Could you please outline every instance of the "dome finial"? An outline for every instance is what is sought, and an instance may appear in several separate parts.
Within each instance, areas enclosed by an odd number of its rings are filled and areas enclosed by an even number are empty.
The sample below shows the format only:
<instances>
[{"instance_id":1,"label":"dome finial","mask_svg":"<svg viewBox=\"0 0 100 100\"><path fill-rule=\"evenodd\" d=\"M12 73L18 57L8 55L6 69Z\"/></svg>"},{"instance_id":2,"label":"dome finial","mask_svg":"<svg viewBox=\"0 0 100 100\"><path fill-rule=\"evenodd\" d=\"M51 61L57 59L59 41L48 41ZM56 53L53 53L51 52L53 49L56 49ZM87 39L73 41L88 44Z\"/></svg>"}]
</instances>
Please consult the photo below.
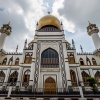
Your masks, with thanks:
<instances>
[{"instance_id":1,"label":"dome finial","mask_svg":"<svg viewBox=\"0 0 100 100\"><path fill-rule=\"evenodd\" d=\"M51 12L49 10L48 12L49 16Z\"/></svg>"}]
</instances>

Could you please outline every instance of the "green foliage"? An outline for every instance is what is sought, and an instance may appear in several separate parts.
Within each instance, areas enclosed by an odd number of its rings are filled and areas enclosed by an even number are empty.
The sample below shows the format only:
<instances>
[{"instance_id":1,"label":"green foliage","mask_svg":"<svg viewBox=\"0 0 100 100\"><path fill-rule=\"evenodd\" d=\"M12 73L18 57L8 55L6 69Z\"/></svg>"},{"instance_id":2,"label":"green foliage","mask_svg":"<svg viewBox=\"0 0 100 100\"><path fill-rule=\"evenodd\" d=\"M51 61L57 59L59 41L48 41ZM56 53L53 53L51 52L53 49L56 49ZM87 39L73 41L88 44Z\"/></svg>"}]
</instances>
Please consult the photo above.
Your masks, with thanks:
<instances>
[{"instance_id":1,"label":"green foliage","mask_svg":"<svg viewBox=\"0 0 100 100\"><path fill-rule=\"evenodd\" d=\"M88 83L89 81L89 86L94 87L96 86L94 85L98 82L97 81L95 78L91 77L90 76L87 80Z\"/></svg>"}]
</instances>

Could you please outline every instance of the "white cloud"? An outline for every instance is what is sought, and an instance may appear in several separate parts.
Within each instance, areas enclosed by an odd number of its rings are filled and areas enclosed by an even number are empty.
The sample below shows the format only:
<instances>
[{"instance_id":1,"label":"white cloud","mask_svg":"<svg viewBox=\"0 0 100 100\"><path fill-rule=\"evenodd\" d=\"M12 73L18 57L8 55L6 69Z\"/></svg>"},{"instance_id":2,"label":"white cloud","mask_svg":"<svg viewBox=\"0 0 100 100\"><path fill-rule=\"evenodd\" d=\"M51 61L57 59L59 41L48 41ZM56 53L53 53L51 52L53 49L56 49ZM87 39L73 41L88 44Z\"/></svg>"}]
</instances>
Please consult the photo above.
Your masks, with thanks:
<instances>
[{"instance_id":1,"label":"white cloud","mask_svg":"<svg viewBox=\"0 0 100 100\"><path fill-rule=\"evenodd\" d=\"M26 38L31 41L34 37L36 26L37 21L42 17L47 9L48 4L43 1L45 0L10 0L10 1L8 0L4 1L6 0L1 0L0 3L0 8L4 8L4 10L0 10L0 27L4 24L8 23L10 20L12 28L12 32L10 36L8 37L7 37L4 47L5 50L10 51L15 50L16 46L19 45L19 51L22 51L24 43L24 41Z\"/></svg>"},{"instance_id":2,"label":"white cloud","mask_svg":"<svg viewBox=\"0 0 100 100\"><path fill-rule=\"evenodd\" d=\"M59 9L63 9L64 8L64 4L65 0L55 0L55 1L52 7L52 14L56 16L62 21L64 29L65 30L69 32L70 32L74 33L75 31L75 24L74 26L73 22L69 21L62 15L60 15L59 10Z\"/></svg>"}]
</instances>

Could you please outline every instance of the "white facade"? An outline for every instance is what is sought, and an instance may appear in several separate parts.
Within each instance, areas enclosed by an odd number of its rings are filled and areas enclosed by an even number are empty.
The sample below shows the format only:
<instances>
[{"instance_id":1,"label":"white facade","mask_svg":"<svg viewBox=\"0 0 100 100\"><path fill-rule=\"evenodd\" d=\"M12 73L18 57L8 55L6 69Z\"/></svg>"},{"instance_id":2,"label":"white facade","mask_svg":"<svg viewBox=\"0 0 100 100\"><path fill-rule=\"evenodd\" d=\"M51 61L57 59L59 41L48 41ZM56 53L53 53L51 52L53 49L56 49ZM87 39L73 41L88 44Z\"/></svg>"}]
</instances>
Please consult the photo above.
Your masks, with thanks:
<instances>
[{"instance_id":1,"label":"white facade","mask_svg":"<svg viewBox=\"0 0 100 100\"><path fill-rule=\"evenodd\" d=\"M82 72L84 72L89 76L97 78L96 77L96 73L99 72L99 76L97 76L98 80L99 83L100 81L100 54L100 47L99 49L100 43L98 43L99 39L97 42L95 41L95 45L98 44L98 50L93 53L77 53L75 46L71 47L69 43L65 40L64 31L56 28L56 31L54 31L55 27L52 26L50 29L45 24L45 27L38 29L35 31L35 35L33 40L28 44L28 47L26 47L27 42L25 42L25 45L22 53L14 52L15 53L12 52L8 53L3 50L0 51L0 72L1 74L1 71L5 74L2 75L0 74L0 82L4 83L1 85L3 86L13 82L17 84L14 85L22 87L26 85L32 86L34 88L45 88L45 81L50 77L55 80L56 86L56 88L66 88L66 87L81 83L82 86L86 84L83 83L87 82L83 79L88 78L83 76L82 77ZM58 63L58 67L55 68L51 67L45 67L47 66L51 66L49 63L44 67L43 68L41 64L42 62L42 56L41 56L44 51L50 49L51 49L57 52L59 61ZM0 47L0 48L4 47L1 45L5 45L1 41L5 41L0 39ZM15 76L11 75L15 72L16 70L16 72ZM92 36L93 38L94 41L96 36ZM96 38L100 39L99 37ZM1 33L4 34L6 33ZM70 73L72 72L73 74ZM4 75L4 79L3 76ZM74 80L73 78L74 76Z\"/></svg>"}]
</instances>

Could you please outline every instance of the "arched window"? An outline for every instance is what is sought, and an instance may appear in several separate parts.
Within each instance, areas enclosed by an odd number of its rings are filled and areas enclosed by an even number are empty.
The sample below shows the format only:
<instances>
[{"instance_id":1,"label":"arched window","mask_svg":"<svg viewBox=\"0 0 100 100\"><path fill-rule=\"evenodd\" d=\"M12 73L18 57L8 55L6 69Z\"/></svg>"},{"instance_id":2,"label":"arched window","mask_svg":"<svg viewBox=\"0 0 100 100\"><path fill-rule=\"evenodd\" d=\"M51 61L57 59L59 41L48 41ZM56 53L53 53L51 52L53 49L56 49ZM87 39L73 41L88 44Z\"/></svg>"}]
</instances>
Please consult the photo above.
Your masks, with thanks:
<instances>
[{"instance_id":1,"label":"arched window","mask_svg":"<svg viewBox=\"0 0 100 100\"><path fill-rule=\"evenodd\" d=\"M11 65L13 61L13 55L9 60L8 65Z\"/></svg>"},{"instance_id":2,"label":"arched window","mask_svg":"<svg viewBox=\"0 0 100 100\"><path fill-rule=\"evenodd\" d=\"M98 70L95 74L95 77L98 83L100 83L100 72Z\"/></svg>"},{"instance_id":3,"label":"arched window","mask_svg":"<svg viewBox=\"0 0 100 100\"><path fill-rule=\"evenodd\" d=\"M97 65L96 61L93 57L92 60L93 65Z\"/></svg>"},{"instance_id":4,"label":"arched window","mask_svg":"<svg viewBox=\"0 0 100 100\"><path fill-rule=\"evenodd\" d=\"M86 81L87 83L87 79L89 78L89 75L84 71L82 71L82 76L84 84Z\"/></svg>"},{"instance_id":5,"label":"arched window","mask_svg":"<svg viewBox=\"0 0 100 100\"><path fill-rule=\"evenodd\" d=\"M74 56L71 52L70 55L68 55L69 64L74 64L75 62Z\"/></svg>"},{"instance_id":6,"label":"arched window","mask_svg":"<svg viewBox=\"0 0 100 100\"><path fill-rule=\"evenodd\" d=\"M71 79L72 85L77 85L76 75L74 71L72 70L70 70Z\"/></svg>"},{"instance_id":7,"label":"arched window","mask_svg":"<svg viewBox=\"0 0 100 100\"><path fill-rule=\"evenodd\" d=\"M18 57L15 61L15 65L19 65L19 59Z\"/></svg>"},{"instance_id":8,"label":"arched window","mask_svg":"<svg viewBox=\"0 0 100 100\"><path fill-rule=\"evenodd\" d=\"M82 58L80 58L80 65L84 65L84 62Z\"/></svg>"},{"instance_id":9,"label":"arched window","mask_svg":"<svg viewBox=\"0 0 100 100\"><path fill-rule=\"evenodd\" d=\"M9 77L8 83L9 82L10 83L16 83L17 81L18 76L18 72L16 71L14 71ZM14 84L10 84L12 85Z\"/></svg>"},{"instance_id":10,"label":"arched window","mask_svg":"<svg viewBox=\"0 0 100 100\"><path fill-rule=\"evenodd\" d=\"M31 56L28 52L25 57L25 61L23 62L30 64L32 61L32 54Z\"/></svg>"},{"instance_id":11,"label":"arched window","mask_svg":"<svg viewBox=\"0 0 100 100\"><path fill-rule=\"evenodd\" d=\"M87 65L91 65L90 59L87 57L86 58Z\"/></svg>"},{"instance_id":12,"label":"arched window","mask_svg":"<svg viewBox=\"0 0 100 100\"><path fill-rule=\"evenodd\" d=\"M26 70L24 73L23 78L23 85L27 83L28 84L29 83L30 75L30 70Z\"/></svg>"},{"instance_id":13,"label":"arched window","mask_svg":"<svg viewBox=\"0 0 100 100\"><path fill-rule=\"evenodd\" d=\"M6 65L7 62L7 58L5 58L2 63L2 65Z\"/></svg>"},{"instance_id":14,"label":"arched window","mask_svg":"<svg viewBox=\"0 0 100 100\"><path fill-rule=\"evenodd\" d=\"M2 71L0 71L0 82L4 82L5 77L5 73Z\"/></svg>"},{"instance_id":15,"label":"arched window","mask_svg":"<svg viewBox=\"0 0 100 100\"><path fill-rule=\"evenodd\" d=\"M55 68L59 67L59 58L58 53L54 50L50 48L46 49L46 50L42 52L41 57L41 67L46 68Z\"/></svg>"}]
</instances>

